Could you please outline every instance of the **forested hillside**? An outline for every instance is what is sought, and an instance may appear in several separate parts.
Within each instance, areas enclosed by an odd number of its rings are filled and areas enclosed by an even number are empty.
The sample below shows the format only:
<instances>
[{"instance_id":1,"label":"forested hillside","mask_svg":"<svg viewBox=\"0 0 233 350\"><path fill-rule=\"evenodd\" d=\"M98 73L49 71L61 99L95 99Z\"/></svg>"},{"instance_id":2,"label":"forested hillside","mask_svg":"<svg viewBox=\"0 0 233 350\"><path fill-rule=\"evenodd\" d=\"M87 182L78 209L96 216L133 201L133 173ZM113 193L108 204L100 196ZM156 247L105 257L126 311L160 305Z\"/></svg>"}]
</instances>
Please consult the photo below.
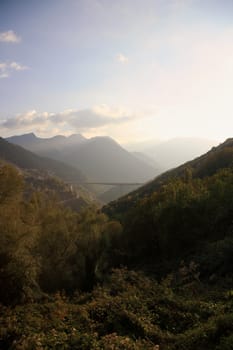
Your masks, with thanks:
<instances>
[{"instance_id":1,"label":"forested hillside","mask_svg":"<svg viewBox=\"0 0 233 350\"><path fill-rule=\"evenodd\" d=\"M165 185L171 180L179 178L181 180L191 176L193 178L202 178L206 176L211 176L219 170L223 168L227 168L232 166L233 160L233 139L230 138L221 144L217 147L213 147L210 151L203 155L176 168L168 171L158 176L153 180L149 182L135 191L126 195L118 200L114 201L104 208L104 211L110 215L116 215L121 216L128 212L127 210L133 207L139 201L150 196Z\"/></svg>"},{"instance_id":2,"label":"forested hillside","mask_svg":"<svg viewBox=\"0 0 233 350\"><path fill-rule=\"evenodd\" d=\"M22 194L23 183L21 175L9 165L2 165L0 175L0 223L1 227L0 274L0 300L1 304L0 329L0 349L110 349L229 350L233 347L233 315L232 311L233 263L233 147L231 139L196 160L162 176L150 184L106 208L111 218L93 207L76 213L56 202L45 193L35 193L25 200Z\"/></svg>"}]
</instances>

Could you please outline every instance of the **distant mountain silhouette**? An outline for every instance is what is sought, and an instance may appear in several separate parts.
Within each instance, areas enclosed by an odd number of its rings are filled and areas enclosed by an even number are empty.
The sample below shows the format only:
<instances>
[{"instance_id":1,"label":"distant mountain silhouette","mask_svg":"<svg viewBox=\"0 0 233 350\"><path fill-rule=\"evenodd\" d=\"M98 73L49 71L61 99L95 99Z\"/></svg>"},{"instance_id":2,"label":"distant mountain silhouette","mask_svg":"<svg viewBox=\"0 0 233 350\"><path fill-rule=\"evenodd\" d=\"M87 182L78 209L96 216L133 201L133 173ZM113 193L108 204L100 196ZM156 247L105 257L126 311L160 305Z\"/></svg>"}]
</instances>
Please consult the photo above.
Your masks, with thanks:
<instances>
[{"instance_id":1,"label":"distant mountain silhouette","mask_svg":"<svg viewBox=\"0 0 233 350\"><path fill-rule=\"evenodd\" d=\"M167 170L178 166L202 154L216 144L216 141L198 138L190 138L177 138L171 139L167 141L156 143L155 145L148 148L144 149L144 153L151 157L151 158L161 166L163 170Z\"/></svg>"},{"instance_id":2,"label":"distant mountain silhouette","mask_svg":"<svg viewBox=\"0 0 233 350\"><path fill-rule=\"evenodd\" d=\"M161 167L153 158L142 152L138 152L134 151L132 152L131 152L134 156L153 167L159 171L157 172L161 172Z\"/></svg>"},{"instance_id":3,"label":"distant mountain silhouette","mask_svg":"<svg viewBox=\"0 0 233 350\"><path fill-rule=\"evenodd\" d=\"M107 137L97 137L89 139L85 139L82 135L72 135L68 137L62 136L56 136L52 138L44 139L36 137L34 134L25 134L27 135L14 136L7 139L8 141L22 146L33 151L40 155L45 156L67 163L80 169L91 179L98 182L145 182L156 176L159 172L151 165L127 151L111 138Z\"/></svg>"},{"instance_id":4,"label":"distant mountain silhouette","mask_svg":"<svg viewBox=\"0 0 233 350\"><path fill-rule=\"evenodd\" d=\"M25 149L21 146L15 145L7 141L0 137L0 158L17 166L23 169L34 169L46 172L50 174L58 177L65 181L78 182L82 182L87 180L83 173L76 168L61 162L51 159L42 157L35 154L30 151ZM28 144L30 141L37 142L37 139L34 134L30 134L26 136Z\"/></svg>"},{"instance_id":5,"label":"distant mountain silhouette","mask_svg":"<svg viewBox=\"0 0 233 350\"><path fill-rule=\"evenodd\" d=\"M22 134L24 135L13 136L6 139L8 141L14 144L16 144L44 156L48 156L51 154L52 158L56 157L57 153L66 149L68 149L73 146L77 146L88 140L79 134L74 134L67 137L60 135L55 136L50 138L41 138L37 137L34 133Z\"/></svg>"}]
</instances>

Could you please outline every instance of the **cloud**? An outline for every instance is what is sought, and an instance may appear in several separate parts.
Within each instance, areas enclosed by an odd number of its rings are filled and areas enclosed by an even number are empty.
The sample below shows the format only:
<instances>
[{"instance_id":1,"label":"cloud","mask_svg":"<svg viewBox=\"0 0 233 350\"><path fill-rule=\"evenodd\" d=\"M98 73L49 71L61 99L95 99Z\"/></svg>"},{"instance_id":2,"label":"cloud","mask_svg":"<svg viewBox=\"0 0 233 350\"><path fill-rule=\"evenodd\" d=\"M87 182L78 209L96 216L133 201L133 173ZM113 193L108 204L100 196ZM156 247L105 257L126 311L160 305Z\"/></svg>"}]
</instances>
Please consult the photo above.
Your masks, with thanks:
<instances>
[{"instance_id":1,"label":"cloud","mask_svg":"<svg viewBox=\"0 0 233 350\"><path fill-rule=\"evenodd\" d=\"M6 78L10 76L13 71L23 71L29 69L27 66L20 64L16 62L0 62L0 79L2 78Z\"/></svg>"},{"instance_id":2,"label":"cloud","mask_svg":"<svg viewBox=\"0 0 233 350\"><path fill-rule=\"evenodd\" d=\"M128 57L127 57L124 55L120 53L121 54L118 54L116 58L117 58L117 61L123 64L127 64L129 61Z\"/></svg>"},{"instance_id":3,"label":"cloud","mask_svg":"<svg viewBox=\"0 0 233 350\"><path fill-rule=\"evenodd\" d=\"M7 129L20 129L26 127L37 126L45 124L49 116L49 114L45 112L46 113L39 113L35 110L31 110L23 114L19 114L16 116L12 118L6 120L0 125Z\"/></svg>"},{"instance_id":4,"label":"cloud","mask_svg":"<svg viewBox=\"0 0 233 350\"><path fill-rule=\"evenodd\" d=\"M111 124L118 124L129 120L129 117L126 115L122 115L117 118L113 116L105 114L101 114L93 108L94 109L86 109L78 111L74 111L64 112L57 114L51 117L51 121L57 123L67 123L71 126L77 129L81 130L85 130L99 127Z\"/></svg>"},{"instance_id":5,"label":"cloud","mask_svg":"<svg viewBox=\"0 0 233 350\"><path fill-rule=\"evenodd\" d=\"M26 70L29 68L16 62L13 62L9 64L9 67L14 70L19 71Z\"/></svg>"},{"instance_id":6,"label":"cloud","mask_svg":"<svg viewBox=\"0 0 233 350\"><path fill-rule=\"evenodd\" d=\"M0 42L15 43L19 43L21 41L21 37L17 35L14 31L10 30L5 32L0 32Z\"/></svg>"},{"instance_id":7,"label":"cloud","mask_svg":"<svg viewBox=\"0 0 233 350\"><path fill-rule=\"evenodd\" d=\"M137 108L137 110L131 110L124 107L114 107L104 104L96 105L91 108L77 110L69 109L57 113L45 112L40 112L35 110L31 110L11 117L0 122L0 132L6 137L10 136L13 134L19 134L31 132L35 132L39 137L49 137L57 135L69 135L75 133L81 133L88 138L98 136L111 136L119 142L126 142L130 139L135 139L135 133L137 134L137 138L139 141L142 137L142 129L151 117L158 114L158 107L152 105L145 108Z\"/></svg>"},{"instance_id":8,"label":"cloud","mask_svg":"<svg viewBox=\"0 0 233 350\"><path fill-rule=\"evenodd\" d=\"M23 114L19 114L2 122L0 125L1 128L11 130L18 130L22 129L24 131L39 129L46 127L48 132L54 129L55 127L62 132L66 130L84 132L112 125L121 124L130 121L137 116L126 110L119 108L114 108L104 105L100 105L89 109L75 110L66 110L58 113L38 112L34 109Z\"/></svg>"}]
</instances>

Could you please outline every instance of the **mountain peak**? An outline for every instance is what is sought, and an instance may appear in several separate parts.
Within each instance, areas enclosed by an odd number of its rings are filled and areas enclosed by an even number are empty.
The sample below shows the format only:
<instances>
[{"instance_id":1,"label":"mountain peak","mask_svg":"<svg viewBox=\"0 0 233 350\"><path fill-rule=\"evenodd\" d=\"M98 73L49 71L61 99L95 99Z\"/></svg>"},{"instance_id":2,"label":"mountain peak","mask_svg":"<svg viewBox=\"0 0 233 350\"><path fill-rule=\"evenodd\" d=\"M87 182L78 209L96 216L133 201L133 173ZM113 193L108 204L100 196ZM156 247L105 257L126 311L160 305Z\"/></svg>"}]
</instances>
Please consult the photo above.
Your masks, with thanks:
<instances>
[{"instance_id":1,"label":"mountain peak","mask_svg":"<svg viewBox=\"0 0 233 350\"><path fill-rule=\"evenodd\" d=\"M222 146L233 146L233 138L229 138L227 139L226 140L223 144L222 142Z\"/></svg>"},{"instance_id":2,"label":"mountain peak","mask_svg":"<svg viewBox=\"0 0 233 350\"><path fill-rule=\"evenodd\" d=\"M81 134L71 134L71 135L67 137L70 141L84 141L87 139Z\"/></svg>"},{"instance_id":3,"label":"mountain peak","mask_svg":"<svg viewBox=\"0 0 233 350\"><path fill-rule=\"evenodd\" d=\"M121 147L114 139L108 136L96 136L88 140L91 142L100 142L107 143L111 144L109 143L115 144Z\"/></svg>"},{"instance_id":4,"label":"mountain peak","mask_svg":"<svg viewBox=\"0 0 233 350\"><path fill-rule=\"evenodd\" d=\"M39 141L39 139L32 131L31 133L27 133L22 135L17 135L6 138L6 140L12 143L22 145L27 144L34 143Z\"/></svg>"},{"instance_id":5,"label":"mountain peak","mask_svg":"<svg viewBox=\"0 0 233 350\"><path fill-rule=\"evenodd\" d=\"M32 132L30 133L26 133L22 135L12 136L14 137L18 137L22 138L22 137L29 140L30 139L34 140L35 139L38 137Z\"/></svg>"}]
</instances>

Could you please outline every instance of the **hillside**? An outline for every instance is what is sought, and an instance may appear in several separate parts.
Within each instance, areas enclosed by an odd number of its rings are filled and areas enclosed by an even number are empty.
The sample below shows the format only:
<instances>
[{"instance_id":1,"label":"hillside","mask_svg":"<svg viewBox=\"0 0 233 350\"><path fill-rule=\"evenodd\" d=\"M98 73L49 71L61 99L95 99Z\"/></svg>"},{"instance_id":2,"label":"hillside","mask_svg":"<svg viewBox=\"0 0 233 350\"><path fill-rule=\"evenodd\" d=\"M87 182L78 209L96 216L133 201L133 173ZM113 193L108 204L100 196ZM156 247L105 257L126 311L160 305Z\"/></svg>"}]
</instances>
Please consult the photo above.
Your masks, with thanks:
<instances>
[{"instance_id":1,"label":"hillside","mask_svg":"<svg viewBox=\"0 0 233 350\"><path fill-rule=\"evenodd\" d=\"M145 162L150 165L154 167L154 168L158 170L158 173L162 169L160 165L151 157L142 152L131 152L133 155L144 162Z\"/></svg>"},{"instance_id":2,"label":"hillside","mask_svg":"<svg viewBox=\"0 0 233 350\"><path fill-rule=\"evenodd\" d=\"M181 261L189 262L193 260L198 263L203 278L212 274L221 276L231 274L231 263L224 260L229 258L228 252L223 253L228 243L232 247L231 243L233 231L232 221L233 211L233 139L229 139L222 144L212 149L206 154L175 169L163 174L148 184L103 208L103 211L113 218L120 220L124 228L121 255L122 261L132 268L139 268L160 275L179 267Z\"/></svg>"},{"instance_id":3,"label":"hillside","mask_svg":"<svg viewBox=\"0 0 233 350\"><path fill-rule=\"evenodd\" d=\"M231 350L233 342L232 334L233 328L232 298L233 276L233 140L230 139L201 157L160 177L160 182L154 181L135 192L137 201L128 198L125 208L111 213L119 217L121 223L108 217L99 210L92 208L76 212L67 209L53 197L48 197L46 193L34 193L23 199L22 175L13 167L3 164L0 173L0 285L4 286L0 291L0 346L2 350L15 349L59 348L76 349L177 350ZM59 188L59 184L53 183L54 189Z\"/></svg>"},{"instance_id":4,"label":"hillside","mask_svg":"<svg viewBox=\"0 0 233 350\"><path fill-rule=\"evenodd\" d=\"M172 179L177 178L183 178L187 176L187 169L192 172L192 178L201 178L206 176L210 176L217 172L220 169L231 166L233 162L233 139L229 138L228 140L216 147L214 147L209 151L203 155L193 160L189 161L182 165L178 167L168 171L158 176L152 181L149 182L135 191L130 193L123 197L109 204L108 206L104 207L104 211L110 215L118 214L120 215L127 211L127 209L135 205L139 201L151 195L156 191L163 186Z\"/></svg>"},{"instance_id":5,"label":"hillside","mask_svg":"<svg viewBox=\"0 0 233 350\"><path fill-rule=\"evenodd\" d=\"M78 209L90 205L90 202L97 202L95 195L90 190L88 187L78 185L75 183L86 182L86 177L77 169L64 163L51 159L39 156L19 146L12 144L1 138L0 139L0 159L7 162L15 165L21 170L26 182L35 190L53 191L59 197L61 202L66 200L66 204L74 209ZM71 183L73 186L71 191L70 189ZM69 183L69 185L62 182L64 181Z\"/></svg>"},{"instance_id":6,"label":"hillside","mask_svg":"<svg viewBox=\"0 0 233 350\"><path fill-rule=\"evenodd\" d=\"M148 180L155 175L156 172L154 168L141 161L122 148L122 147L109 137L97 137L90 140L86 143L76 152L75 150L68 155L68 159L67 161L80 164L82 170L97 181L110 182L132 182L141 181L143 182Z\"/></svg>"},{"instance_id":7,"label":"hillside","mask_svg":"<svg viewBox=\"0 0 233 350\"><path fill-rule=\"evenodd\" d=\"M75 211L79 211L84 208L94 205L100 205L94 194L87 189L85 187L73 184L68 184L62 181L60 178L49 175L47 171L43 171L34 169L20 169L21 173L25 182L25 191L24 189L25 198L29 198L33 192L37 192L46 194L46 196L51 197L56 199L56 201L62 205Z\"/></svg>"},{"instance_id":8,"label":"hillside","mask_svg":"<svg viewBox=\"0 0 233 350\"><path fill-rule=\"evenodd\" d=\"M79 170L71 166L61 162L52 159L41 157L27 150L22 147L15 145L7 141L0 137L0 158L12 163L23 169L35 169L43 171L59 177L65 181L83 182L86 178Z\"/></svg>"},{"instance_id":9,"label":"hillside","mask_svg":"<svg viewBox=\"0 0 233 350\"><path fill-rule=\"evenodd\" d=\"M160 172L151 165L127 151L111 138L107 137L96 137L87 140L80 135L73 135L69 137L58 136L48 139L42 139L37 137L33 134L25 134L27 135L16 136L6 139L9 141L23 146L28 149L32 150L40 155L45 156L67 163L80 169L93 181L100 182L144 182L156 176Z\"/></svg>"},{"instance_id":10,"label":"hillside","mask_svg":"<svg viewBox=\"0 0 233 350\"><path fill-rule=\"evenodd\" d=\"M108 187L108 189L98 195L98 199L104 204L105 204L118 199L127 194L140 187L140 185L132 184L134 185L123 184L125 185L109 186L105 186Z\"/></svg>"}]
</instances>

